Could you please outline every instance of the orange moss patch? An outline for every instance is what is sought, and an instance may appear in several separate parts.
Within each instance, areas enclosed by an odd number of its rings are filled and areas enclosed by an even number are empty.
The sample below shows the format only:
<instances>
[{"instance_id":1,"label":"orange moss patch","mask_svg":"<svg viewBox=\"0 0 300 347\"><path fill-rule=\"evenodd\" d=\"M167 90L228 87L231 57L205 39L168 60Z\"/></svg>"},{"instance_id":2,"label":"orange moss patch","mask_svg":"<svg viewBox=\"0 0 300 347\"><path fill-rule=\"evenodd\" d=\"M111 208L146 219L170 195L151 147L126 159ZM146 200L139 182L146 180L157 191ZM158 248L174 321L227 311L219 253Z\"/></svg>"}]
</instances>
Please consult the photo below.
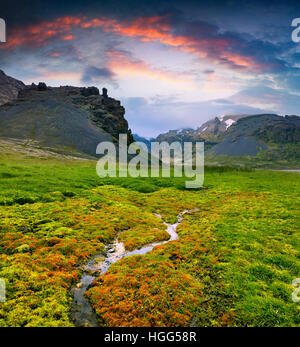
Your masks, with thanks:
<instances>
[{"instance_id":1,"label":"orange moss patch","mask_svg":"<svg viewBox=\"0 0 300 347\"><path fill-rule=\"evenodd\" d=\"M121 326L125 327L144 326L188 326L192 316L193 307L199 304L201 295L202 285L191 276L179 270L170 262L155 260L146 255L144 256L134 256L123 260L113 265L108 273L101 277L101 281L95 283L95 286L88 291L88 295L93 305L103 324L107 326Z\"/></svg>"}]
</instances>

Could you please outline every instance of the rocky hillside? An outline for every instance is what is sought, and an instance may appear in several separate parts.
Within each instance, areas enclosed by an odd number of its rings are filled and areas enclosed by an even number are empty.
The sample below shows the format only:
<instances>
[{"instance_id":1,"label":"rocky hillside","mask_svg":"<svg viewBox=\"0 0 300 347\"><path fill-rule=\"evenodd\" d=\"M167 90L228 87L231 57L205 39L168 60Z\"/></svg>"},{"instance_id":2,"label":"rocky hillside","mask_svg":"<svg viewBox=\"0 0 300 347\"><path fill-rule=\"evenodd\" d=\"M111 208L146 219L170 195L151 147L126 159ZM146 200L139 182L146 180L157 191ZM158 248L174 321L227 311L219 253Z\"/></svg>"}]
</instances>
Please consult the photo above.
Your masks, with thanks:
<instances>
[{"instance_id":1,"label":"rocky hillside","mask_svg":"<svg viewBox=\"0 0 300 347\"><path fill-rule=\"evenodd\" d=\"M279 145L283 146L287 144L300 146L300 116L286 116L284 117L273 114L260 114L241 118L219 137L219 143L212 148L209 152L219 155L224 154L231 156L256 155L262 150L266 150L275 145Z\"/></svg>"},{"instance_id":2,"label":"rocky hillside","mask_svg":"<svg viewBox=\"0 0 300 347\"><path fill-rule=\"evenodd\" d=\"M102 96L96 87L83 88L66 86L56 88L47 86L42 82L38 86L33 84L21 89L17 98L8 102L0 107L0 138L11 138L29 140L39 144L44 147L55 148L71 154L81 153L95 156L95 152L97 144L102 141L110 141L117 142L119 133L127 133L130 143L133 139L127 122L124 117L125 109L121 106L119 101L107 96L107 90L103 89Z\"/></svg>"},{"instance_id":3,"label":"rocky hillside","mask_svg":"<svg viewBox=\"0 0 300 347\"><path fill-rule=\"evenodd\" d=\"M226 115L224 116L216 117L206 122L202 125L196 129L188 128L184 128L175 130L171 130L166 133L161 134L155 139L158 141L166 141L170 143L176 141L182 142L191 141L193 142L198 141L205 141L207 146L215 145L219 140L218 139L221 134L225 133L227 129L239 119L248 116L246 115Z\"/></svg>"},{"instance_id":4,"label":"rocky hillside","mask_svg":"<svg viewBox=\"0 0 300 347\"><path fill-rule=\"evenodd\" d=\"M0 105L2 105L8 102L9 101L17 98L19 91L25 88L25 84L22 82L6 75L1 69L0 71Z\"/></svg>"},{"instance_id":5,"label":"rocky hillside","mask_svg":"<svg viewBox=\"0 0 300 347\"><path fill-rule=\"evenodd\" d=\"M191 141L195 140L195 130L191 128L182 128L184 129L171 130L166 133L158 135L156 139L156 141L163 142L161 141L165 141L169 143L177 141L182 142Z\"/></svg>"},{"instance_id":6,"label":"rocky hillside","mask_svg":"<svg viewBox=\"0 0 300 347\"><path fill-rule=\"evenodd\" d=\"M240 119L249 116L247 115L223 115L225 116L216 117L213 119L208 121L203 124L198 128L195 130L195 134L199 137L200 137L208 141L213 142L218 141L218 137L222 134L226 132L228 128L235 123Z\"/></svg>"},{"instance_id":7,"label":"rocky hillside","mask_svg":"<svg viewBox=\"0 0 300 347\"><path fill-rule=\"evenodd\" d=\"M174 141L184 142L185 141L205 141L206 163L211 162L215 164L224 164L229 165L234 163L241 164L245 163L253 166L268 167L300 167L300 117L293 115L283 117L273 114L261 114L257 115L229 115L213 118L196 129L188 129L171 130L164 134L159 135L156 139L158 141L166 141L170 143Z\"/></svg>"}]
</instances>

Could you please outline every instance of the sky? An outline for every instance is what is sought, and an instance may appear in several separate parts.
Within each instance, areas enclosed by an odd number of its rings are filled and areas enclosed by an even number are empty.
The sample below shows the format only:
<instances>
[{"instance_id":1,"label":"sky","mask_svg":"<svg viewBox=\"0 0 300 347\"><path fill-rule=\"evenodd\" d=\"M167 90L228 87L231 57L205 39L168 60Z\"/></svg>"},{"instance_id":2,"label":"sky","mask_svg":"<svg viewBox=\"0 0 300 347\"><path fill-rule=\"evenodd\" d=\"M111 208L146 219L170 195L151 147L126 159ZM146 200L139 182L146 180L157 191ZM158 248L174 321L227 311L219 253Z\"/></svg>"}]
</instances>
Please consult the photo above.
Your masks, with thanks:
<instances>
[{"instance_id":1,"label":"sky","mask_svg":"<svg viewBox=\"0 0 300 347\"><path fill-rule=\"evenodd\" d=\"M133 132L146 137L156 136L171 129L198 127L209 119L226 114L255 114L264 112L282 114L300 114L300 43L292 42L292 19L300 17L300 5L295 1L264 1L227 0L219 1L137 0L35 1L1 0L0 17L7 22L7 43L0 43L0 68L7 74L29 84L42 81L51 86L69 85L107 87L110 96L121 101L126 110L125 116Z\"/></svg>"}]
</instances>

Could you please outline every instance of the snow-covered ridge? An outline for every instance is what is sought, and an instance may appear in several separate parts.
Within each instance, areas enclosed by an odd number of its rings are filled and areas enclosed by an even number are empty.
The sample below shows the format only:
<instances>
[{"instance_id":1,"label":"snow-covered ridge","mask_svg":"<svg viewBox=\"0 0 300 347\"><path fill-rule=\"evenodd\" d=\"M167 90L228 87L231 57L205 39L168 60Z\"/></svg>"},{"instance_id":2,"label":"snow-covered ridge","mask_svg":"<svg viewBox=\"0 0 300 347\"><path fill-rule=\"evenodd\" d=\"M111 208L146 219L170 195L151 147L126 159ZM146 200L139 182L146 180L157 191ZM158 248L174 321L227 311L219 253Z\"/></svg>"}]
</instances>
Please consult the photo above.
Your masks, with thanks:
<instances>
[{"instance_id":1,"label":"snow-covered ridge","mask_svg":"<svg viewBox=\"0 0 300 347\"><path fill-rule=\"evenodd\" d=\"M228 119L225 121L226 125L226 131L233 123L237 122L236 121L232 119Z\"/></svg>"}]
</instances>

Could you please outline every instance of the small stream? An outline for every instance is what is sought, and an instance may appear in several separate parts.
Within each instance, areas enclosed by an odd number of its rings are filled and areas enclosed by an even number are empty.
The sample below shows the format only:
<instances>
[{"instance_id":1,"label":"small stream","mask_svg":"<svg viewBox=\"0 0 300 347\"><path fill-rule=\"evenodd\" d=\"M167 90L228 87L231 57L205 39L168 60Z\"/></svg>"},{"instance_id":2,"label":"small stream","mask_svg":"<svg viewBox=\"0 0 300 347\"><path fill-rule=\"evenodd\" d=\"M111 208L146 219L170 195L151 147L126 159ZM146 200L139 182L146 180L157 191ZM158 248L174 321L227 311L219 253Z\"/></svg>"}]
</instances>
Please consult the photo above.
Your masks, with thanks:
<instances>
[{"instance_id":1,"label":"small stream","mask_svg":"<svg viewBox=\"0 0 300 347\"><path fill-rule=\"evenodd\" d=\"M72 290L73 299L71 311L71 321L78 327L98 327L99 325L96 314L87 298L86 298L85 293L96 278L104 274L109 268L113 264L124 257L135 255L142 255L147 253L155 247L166 243L178 239L177 229L178 225L182 222L184 214L198 211L198 209L186 210L180 213L177 217L177 222L174 224L163 223L166 225L166 230L170 236L169 240L161 242L158 242L143 246L143 247L127 253L123 243L117 240L113 243L106 246L105 253L105 257L99 254L92 257L84 267L84 272L79 283ZM159 215L155 214L159 218L163 218Z\"/></svg>"}]
</instances>

